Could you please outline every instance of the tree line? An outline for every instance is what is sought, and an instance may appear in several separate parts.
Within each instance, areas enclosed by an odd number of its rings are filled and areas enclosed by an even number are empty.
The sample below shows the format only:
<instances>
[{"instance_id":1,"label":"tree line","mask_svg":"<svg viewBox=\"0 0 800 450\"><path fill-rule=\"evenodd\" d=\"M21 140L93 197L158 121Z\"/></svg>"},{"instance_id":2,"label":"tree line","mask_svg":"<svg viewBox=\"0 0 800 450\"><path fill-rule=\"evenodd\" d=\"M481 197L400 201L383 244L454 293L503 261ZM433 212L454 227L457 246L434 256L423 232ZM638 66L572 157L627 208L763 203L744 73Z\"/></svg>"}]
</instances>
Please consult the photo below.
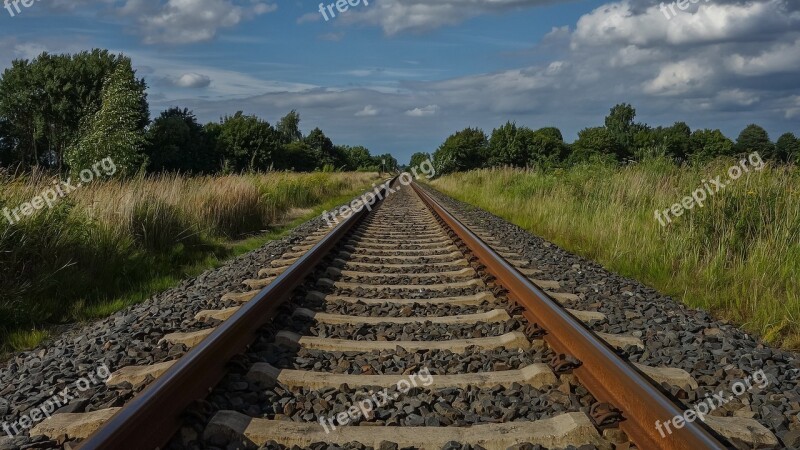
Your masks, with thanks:
<instances>
[{"instance_id":1,"label":"tree line","mask_svg":"<svg viewBox=\"0 0 800 450\"><path fill-rule=\"evenodd\" d=\"M764 128L752 123L742 130L735 142L727 137L718 129L692 129L685 122L678 122L668 127L654 127L635 121L636 111L630 104L619 104L611 108L603 126L586 128L579 132L577 140L570 144L565 142L559 128L548 127L535 130L509 122L493 130L490 136L478 128L467 128L451 135L433 153L432 160L439 174L502 166L548 168L569 166L590 161L625 163L651 157L668 157L679 163L702 163L721 156L735 156L758 151L765 161L793 163L800 159L800 140L792 133L784 133L773 143ZM425 152L412 154L411 166L432 157Z\"/></svg>"},{"instance_id":2,"label":"tree line","mask_svg":"<svg viewBox=\"0 0 800 450\"><path fill-rule=\"evenodd\" d=\"M201 124L190 110L177 107L170 108L151 121L144 78L137 77L130 58L97 49L75 54L52 55L44 53L32 60L21 59L13 61L0 77L0 166L16 171L25 171L35 167L61 173L80 170L106 157L112 157L121 174L172 172L191 174L210 174L276 170L313 171L377 170L389 171L397 168L397 161L389 154L373 156L366 147L336 145L317 127L305 136L300 129L300 114L292 110L273 125L254 115L247 115L240 111L223 117L217 122Z\"/></svg>"}]
</instances>

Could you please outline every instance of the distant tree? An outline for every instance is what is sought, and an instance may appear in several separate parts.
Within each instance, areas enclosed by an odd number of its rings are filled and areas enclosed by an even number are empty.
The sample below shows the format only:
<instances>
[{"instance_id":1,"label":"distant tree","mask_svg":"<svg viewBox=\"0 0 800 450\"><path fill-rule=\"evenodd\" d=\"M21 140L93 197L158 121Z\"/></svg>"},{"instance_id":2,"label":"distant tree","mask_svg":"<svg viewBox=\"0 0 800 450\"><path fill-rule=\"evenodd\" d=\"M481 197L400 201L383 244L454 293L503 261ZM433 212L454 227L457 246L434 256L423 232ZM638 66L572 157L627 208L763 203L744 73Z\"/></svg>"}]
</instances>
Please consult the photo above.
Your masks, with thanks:
<instances>
[{"instance_id":1,"label":"distant tree","mask_svg":"<svg viewBox=\"0 0 800 450\"><path fill-rule=\"evenodd\" d=\"M199 124L191 111L175 107L162 112L160 116L154 120L147 131L147 140L146 151L149 161L149 170L155 172L212 173L221 169L221 161L207 136L203 127Z\"/></svg>"},{"instance_id":2,"label":"distant tree","mask_svg":"<svg viewBox=\"0 0 800 450\"><path fill-rule=\"evenodd\" d=\"M634 136L634 152L633 156L640 160L648 156L667 156L676 160L685 160L690 151L690 146L691 130L687 124L683 122L676 122L673 126L652 128L642 124L638 125L638 129Z\"/></svg>"},{"instance_id":3,"label":"distant tree","mask_svg":"<svg viewBox=\"0 0 800 450\"><path fill-rule=\"evenodd\" d=\"M704 162L720 156L729 156L733 154L734 143L723 134L719 129L714 130L706 129L701 130L695 130L690 137L689 142L689 157L692 161L699 162Z\"/></svg>"},{"instance_id":4,"label":"distant tree","mask_svg":"<svg viewBox=\"0 0 800 450\"><path fill-rule=\"evenodd\" d=\"M145 140L140 121L142 94L137 88L138 84L129 61L120 63L106 81L102 91L102 103L99 110L85 122L80 139L66 150L66 160L72 171L76 173L107 157L111 157L120 175L130 175L143 168L147 162L143 152Z\"/></svg>"},{"instance_id":5,"label":"distant tree","mask_svg":"<svg viewBox=\"0 0 800 450\"><path fill-rule=\"evenodd\" d=\"M611 108L609 115L605 119L605 127L612 145L610 150L617 156L618 160L623 160L633 155L634 136L640 127L634 122L636 115L636 110L629 104L624 103L618 104Z\"/></svg>"},{"instance_id":6,"label":"distant tree","mask_svg":"<svg viewBox=\"0 0 800 450\"><path fill-rule=\"evenodd\" d=\"M389 153L378 155L373 157L373 167L381 169L385 172L393 172L399 169L399 165L398 161Z\"/></svg>"},{"instance_id":7,"label":"distant tree","mask_svg":"<svg viewBox=\"0 0 800 450\"><path fill-rule=\"evenodd\" d=\"M523 138L524 134L523 129L517 127L515 123L511 122L507 123L493 130L488 144L487 163L489 167L506 166L523 167L526 165L530 152L527 146L532 144L529 139L527 143Z\"/></svg>"},{"instance_id":8,"label":"distant tree","mask_svg":"<svg viewBox=\"0 0 800 450\"><path fill-rule=\"evenodd\" d=\"M361 146L349 147L351 146L342 146L339 151L344 155L346 162L346 169L352 171L369 169L373 167L374 162L369 150L365 147Z\"/></svg>"},{"instance_id":9,"label":"distant tree","mask_svg":"<svg viewBox=\"0 0 800 450\"><path fill-rule=\"evenodd\" d=\"M795 163L800 162L800 140L794 134L789 132L780 136L775 145L775 152L778 159L783 162L790 162Z\"/></svg>"},{"instance_id":10,"label":"distant tree","mask_svg":"<svg viewBox=\"0 0 800 450\"><path fill-rule=\"evenodd\" d=\"M571 164L597 159L617 159L617 154L615 151L617 142L612 133L603 127L595 127L581 130L578 134L578 139L572 144L569 160Z\"/></svg>"},{"instance_id":11,"label":"distant tree","mask_svg":"<svg viewBox=\"0 0 800 450\"><path fill-rule=\"evenodd\" d=\"M316 128L309 133L309 135L305 138L305 142L322 155L332 154L334 145L332 141L328 138L320 128Z\"/></svg>"},{"instance_id":12,"label":"distant tree","mask_svg":"<svg viewBox=\"0 0 800 450\"><path fill-rule=\"evenodd\" d=\"M563 136L560 130L554 127L546 127L537 130L530 133L530 138L525 130L522 133L522 139L528 149L528 160L527 165L532 166L549 167L567 158L569 149L563 140Z\"/></svg>"},{"instance_id":13,"label":"distant tree","mask_svg":"<svg viewBox=\"0 0 800 450\"><path fill-rule=\"evenodd\" d=\"M746 127L740 134L734 147L734 152L738 155L748 154L754 152L758 152L763 159L775 159L775 146L771 141L766 130L758 125L752 124Z\"/></svg>"},{"instance_id":14,"label":"distant tree","mask_svg":"<svg viewBox=\"0 0 800 450\"><path fill-rule=\"evenodd\" d=\"M411 168L418 167L423 163L431 160L431 155L427 153L423 152L415 152L411 157L409 165Z\"/></svg>"},{"instance_id":15,"label":"distant tree","mask_svg":"<svg viewBox=\"0 0 800 450\"><path fill-rule=\"evenodd\" d=\"M276 126L277 131L280 133L285 143L289 143L299 141L303 139L303 136L299 126L300 122L300 115L294 110L293 110L279 120Z\"/></svg>"},{"instance_id":16,"label":"distant tree","mask_svg":"<svg viewBox=\"0 0 800 450\"><path fill-rule=\"evenodd\" d=\"M488 139L485 133L481 130L477 128L467 128L448 137L445 141L434 153L434 165L438 173L442 174L470 170L477 168L483 167L488 145Z\"/></svg>"},{"instance_id":17,"label":"distant tree","mask_svg":"<svg viewBox=\"0 0 800 450\"><path fill-rule=\"evenodd\" d=\"M218 153L224 156L224 166L228 172L235 172L267 170L273 167L274 162L281 160L281 136L269 123L253 115L245 115L241 110L232 116L226 116L221 120L218 131L214 127L210 127L211 134L216 140Z\"/></svg>"},{"instance_id":18,"label":"distant tree","mask_svg":"<svg viewBox=\"0 0 800 450\"><path fill-rule=\"evenodd\" d=\"M275 168L281 170L288 170L300 172L310 172L315 170L318 166L318 158L316 152L307 144L303 141L297 141L282 145L282 151L275 161Z\"/></svg>"}]
</instances>

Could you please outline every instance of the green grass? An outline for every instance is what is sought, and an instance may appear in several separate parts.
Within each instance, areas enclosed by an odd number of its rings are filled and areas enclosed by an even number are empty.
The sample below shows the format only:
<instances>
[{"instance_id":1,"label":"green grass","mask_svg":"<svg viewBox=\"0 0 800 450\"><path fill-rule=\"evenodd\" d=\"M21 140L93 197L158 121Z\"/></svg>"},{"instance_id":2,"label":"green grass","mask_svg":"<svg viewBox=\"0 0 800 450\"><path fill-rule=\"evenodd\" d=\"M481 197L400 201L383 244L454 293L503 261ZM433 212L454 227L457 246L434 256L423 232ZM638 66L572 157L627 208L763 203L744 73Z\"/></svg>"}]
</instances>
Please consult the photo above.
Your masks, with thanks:
<instances>
[{"instance_id":1,"label":"green grass","mask_svg":"<svg viewBox=\"0 0 800 450\"><path fill-rule=\"evenodd\" d=\"M180 177L138 180L96 187L92 192L74 192L77 197L14 226L0 222L0 263L12 269L0 275L6 289L0 295L0 353L33 348L49 337L58 325L101 318L144 300L208 269L218 267L227 260L258 248L289 233L291 229L336 205L347 201L369 187L376 179L374 174L269 174L234 177L190 179ZM13 203L38 189L38 180L6 180L7 189L0 194L0 205ZM120 198L147 199L131 205L120 202ZM300 215L289 217L291 211L300 211ZM236 205L241 200L246 206Z\"/></svg>"},{"instance_id":2,"label":"green grass","mask_svg":"<svg viewBox=\"0 0 800 450\"><path fill-rule=\"evenodd\" d=\"M588 165L546 172L507 169L477 171L448 175L433 182L434 187L458 199L485 209L570 251L596 261L612 271L637 279L693 307L700 307L738 324L769 342L792 349L800 348L800 179L800 172L794 167L769 167L742 177L708 199L703 208L694 207L663 228L654 217L654 211L667 209L702 186L702 180L725 174L735 161L719 160L702 166L677 168L670 161L652 160L630 166Z\"/></svg>"}]
</instances>

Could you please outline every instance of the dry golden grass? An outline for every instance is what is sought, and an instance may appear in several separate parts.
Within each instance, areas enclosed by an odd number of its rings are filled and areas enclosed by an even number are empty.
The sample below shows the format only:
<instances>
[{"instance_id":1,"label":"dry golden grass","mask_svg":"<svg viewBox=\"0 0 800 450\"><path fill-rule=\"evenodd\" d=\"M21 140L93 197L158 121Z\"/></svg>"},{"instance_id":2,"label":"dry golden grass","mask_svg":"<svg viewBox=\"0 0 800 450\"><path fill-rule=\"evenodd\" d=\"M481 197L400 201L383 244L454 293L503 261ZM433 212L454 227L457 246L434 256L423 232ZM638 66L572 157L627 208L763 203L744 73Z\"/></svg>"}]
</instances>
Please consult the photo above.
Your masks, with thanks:
<instances>
[{"instance_id":1,"label":"dry golden grass","mask_svg":"<svg viewBox=\"0 0 800 450\"><path fill-rule=\"evenodd\" d=\"M86 309L99 301L130 293L146 286L169 285L164 277L180 278L186 268L227 256L232 240L261 234L285 222L291 209L314 207L341 195L356 195L378 179L375 173L267 173L216 177L190 177L167 175L120 180L97 180L81 187L60 200L51 208L46 208L12 225L0 214L0 329L0 338L4 329L66 321L81 316L77 309ZM45 174L36 173L22 177L0 176L0 208L17 208L53 185L53 179Z\"/></svg>"}]
</instances>

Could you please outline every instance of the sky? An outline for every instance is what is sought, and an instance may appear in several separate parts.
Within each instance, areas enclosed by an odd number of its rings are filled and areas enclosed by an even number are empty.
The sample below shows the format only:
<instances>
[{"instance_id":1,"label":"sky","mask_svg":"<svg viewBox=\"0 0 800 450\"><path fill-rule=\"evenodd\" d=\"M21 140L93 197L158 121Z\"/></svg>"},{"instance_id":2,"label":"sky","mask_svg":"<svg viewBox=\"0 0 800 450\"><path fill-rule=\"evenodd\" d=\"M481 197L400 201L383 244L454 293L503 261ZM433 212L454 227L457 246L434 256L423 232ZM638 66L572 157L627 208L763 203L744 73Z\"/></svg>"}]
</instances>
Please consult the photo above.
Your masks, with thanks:
<instances>
[{"instance_id":1,"label":"sky","mask_svg":"<svg viewBox=\"0 0 800 450\"><path fill-rule=\"evenodd\" d=\"M650 0L424 0L361 0L345 12L319 13L320 1L278 0L35 0L32 5L0 11L0 70L9 66L14 59L33 58L42 52L61 53L103 48L131 57L138 75L146 79L152 116L173 105L191 109L203 123L240 110L274 123L292 108L300 113L305 133L318 126L337 144L365 145L375 154L390 152L403 164L415 151L433 152L449 134L466 127L479 127L488 132L509 120L533 128L559 126L568 142L583 128L601 125L611 106L626 102L636 107L638 120L654 126L684 121L692 128L719 128L732 139L750 122L765 126L773 140L786 131L800 133L800 0L681 0L682 5Z\"/></svg>"}]
</instances>

